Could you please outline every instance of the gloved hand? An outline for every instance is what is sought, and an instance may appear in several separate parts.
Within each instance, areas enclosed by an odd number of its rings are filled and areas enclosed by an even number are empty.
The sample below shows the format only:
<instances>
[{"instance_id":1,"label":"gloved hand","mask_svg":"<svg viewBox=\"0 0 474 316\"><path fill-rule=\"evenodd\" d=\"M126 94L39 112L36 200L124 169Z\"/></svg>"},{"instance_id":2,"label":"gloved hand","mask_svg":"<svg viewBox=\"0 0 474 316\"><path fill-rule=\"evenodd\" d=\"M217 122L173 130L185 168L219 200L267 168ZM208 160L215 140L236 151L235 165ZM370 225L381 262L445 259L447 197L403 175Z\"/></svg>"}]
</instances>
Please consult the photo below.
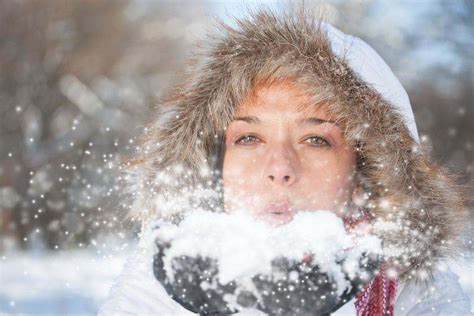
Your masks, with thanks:
<instances>
[{"instance_id":1,"label":"gloved hand","mask_svg":"<svg viewBox=\"0 0 474 316\"><path fill-rule=\"evenodd\" d=\"M271 274L249 276L247 282L240 280L234 280L225 284L219 284L219 264L217 260L212 258L199 256L195 257L187 256L172 258L172 271L165 271L163 259L166 254L166 249L170 247L169 242L163 242L156 239L158 251L154 257L154 274L157 280L162 283L168 294L176 301L190 311L204 315L217 314L230 314L239 312L243 308L253 308L261 311L269 315L329 315L354 297L359 290L374 278L382 258L375 256L362 256L359 265L359 270L352 279L345 273L346 280L350 282L351 286L345 289L341 296L337 294L336 281L327 274L321 271L310 256L299 262L282 257L276 258L272 261ZM343 261L336 263L342 265ZM171 274L172 278L167 277Z\"/></svg>"}]
</instances>

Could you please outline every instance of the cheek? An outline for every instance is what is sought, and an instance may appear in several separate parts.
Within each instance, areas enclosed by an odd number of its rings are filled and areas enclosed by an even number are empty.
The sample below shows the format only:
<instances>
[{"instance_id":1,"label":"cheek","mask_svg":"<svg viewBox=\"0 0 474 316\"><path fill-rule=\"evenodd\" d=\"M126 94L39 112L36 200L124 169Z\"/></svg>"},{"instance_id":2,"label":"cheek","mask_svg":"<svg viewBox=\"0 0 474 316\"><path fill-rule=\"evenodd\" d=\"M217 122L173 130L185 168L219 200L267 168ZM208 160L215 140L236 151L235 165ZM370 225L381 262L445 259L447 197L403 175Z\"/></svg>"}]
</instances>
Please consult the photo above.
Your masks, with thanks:
<instances>
[{"instance_id":1,"label":"cheek","mask_svg":"<svg viewBox=\"0 0 474 316\"><path fill-rule=\"evenodd\" d=\"M335 203L338 204L347 201L351 193L353 181L353 173L355 166L355 159L350 156L339 156L332 153L328 155L320 155L311 159L307 159L307 163L304 164L302 169L303 179L301 188L306 196L311 196L313 202L317 204L316 206L327 207ZM344 157L342 160L338 157Z\"/></svg>"},{"instance_id":2,"label":"cheek","mask_svg":"<svg viewBox=\"0 0 474 316\"><path fill-rule=\"evenodd\" d=\"M258 182L262 182L262 168L266 155L265 151L261 148L253 149L234 149L230 148L225 152L223 160L223 176L224 186L228 186L232 187L237 186L242 187L242 189L252 190L252 187L259 186Z\"/></svg>"},{"instance_id":3,"label":"cheek","mask_svg":"<svg viewBox=\"0 0 474 316\"><path fill-rule=\"evenodd\" d=\"M230 151L224 155L223 169L222 172L224 191L224 208L229 212L252 203L252 205L258 204L258 200L260 193L255 189L259 187L257 183L257 176L259 175L258 164L256 157L248 157L244 154L234 151Z\"/></svg>"},{"instance_id":4,"label":"cheek","mask_svg":"<svg viewBox=\"0 0 474 316\"><path fill-rule=\"evenodd\" d=\"M231 186L242 185L250 181L252 177L255 174L255 167L257 164L255 158L243 157L243 155L236 152L225 153L223 167L223 178L225 186Z\"/></svg>"}]
</instances>

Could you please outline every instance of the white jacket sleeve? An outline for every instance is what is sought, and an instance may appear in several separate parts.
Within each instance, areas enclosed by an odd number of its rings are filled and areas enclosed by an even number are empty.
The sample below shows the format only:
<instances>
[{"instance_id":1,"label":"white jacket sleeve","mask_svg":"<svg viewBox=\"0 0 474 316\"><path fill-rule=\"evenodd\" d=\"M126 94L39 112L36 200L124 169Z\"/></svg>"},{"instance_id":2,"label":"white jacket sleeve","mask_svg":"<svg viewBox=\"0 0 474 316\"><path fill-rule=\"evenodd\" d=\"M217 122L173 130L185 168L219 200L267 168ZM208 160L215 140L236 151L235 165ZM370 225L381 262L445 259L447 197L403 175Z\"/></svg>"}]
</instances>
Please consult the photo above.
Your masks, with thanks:
<instances>
[{"instance_id":1,"label":"white jacket sleeve","mask_svg":"<svg viewBox=\"0 0 474 316\"><path fill-rule=\"evenodd\" d=\"M405 315L409 316L420 315L472 315L469 297L463 291L458 280L458 275L451 271L447 265L442 265L440 270L437 270L434 274L434 282L428 285L412 284L405 285L398 297L395 306L395 315Z\"/></svg>"},{"instance_id":2,"label":"white jacket sleeve","mask_svg":"<svg viewBox=\"0 0 474 316\"><path fill-rule=\"evenodd\" d=\"M118 315L196 315L186 309L169 297L164 288L155 278L153 274L152 263L152 256L147 250L140 248L135 253L128 257L122 273L116 280L110 291L108 298L100 308L98 314L102 316Z\"/></svg>"}]
</instances>

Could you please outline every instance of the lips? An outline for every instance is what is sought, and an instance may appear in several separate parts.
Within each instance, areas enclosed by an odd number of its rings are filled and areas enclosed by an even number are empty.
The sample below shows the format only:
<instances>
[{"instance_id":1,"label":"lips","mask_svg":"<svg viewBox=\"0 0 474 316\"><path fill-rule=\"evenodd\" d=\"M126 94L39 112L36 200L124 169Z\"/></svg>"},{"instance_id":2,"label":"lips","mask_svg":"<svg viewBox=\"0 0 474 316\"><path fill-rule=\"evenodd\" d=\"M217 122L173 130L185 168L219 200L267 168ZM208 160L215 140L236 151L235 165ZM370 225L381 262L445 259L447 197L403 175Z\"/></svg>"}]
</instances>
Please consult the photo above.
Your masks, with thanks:
<instances>
[{"instance_id":1,"label":"lips","mask_svg":"<svg viewBox=\"0 0 474 316\"><path fill-rule=\"evenodd\" d=\"M272 202L267 205L263 214L262 215L263 219L269 223L278 225L285 224L289 222L293 219L295 213L288 201L284 201L282 202Z\"/></svg>"},{"instance_id":2,"label":"lips","mask_svg":"<svg viewBox=\"0 0 474 316\"><path fill-rule=\"evenodd\" d=\"M269 213L282 214L291 212L290 206L288 202L284 202L282 203L271 203L266 207L265 211Z\"/></svg>"}]
</instances>

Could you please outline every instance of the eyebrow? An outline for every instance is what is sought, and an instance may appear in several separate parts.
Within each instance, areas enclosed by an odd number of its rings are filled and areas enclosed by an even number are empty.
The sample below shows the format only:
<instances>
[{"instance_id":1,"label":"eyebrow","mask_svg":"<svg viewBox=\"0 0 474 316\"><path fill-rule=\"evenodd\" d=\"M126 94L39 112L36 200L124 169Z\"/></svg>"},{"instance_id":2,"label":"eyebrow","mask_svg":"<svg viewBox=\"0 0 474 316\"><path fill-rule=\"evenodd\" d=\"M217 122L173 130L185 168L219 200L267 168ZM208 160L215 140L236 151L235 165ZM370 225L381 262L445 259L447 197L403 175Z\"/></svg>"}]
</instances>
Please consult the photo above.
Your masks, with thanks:
<instances>
[{"instance_id":1,"label":"eyebrow","mask_svg":"<svg viewBox=\"0 0 474 316\"><path fill-rule=\"evenodd\" d=\"M237 117L233 119L239 121L244 121L250 124L257 124L261 123L261 121L258 117L254 116L246 116L242 117Z\"/></svg>"},{"instance_id":2,"label":"eyebrow","mask_svg":"<svg viewBox=\"0 0 474 316\"><path fill-rule=\"evenodd\" d=\"M335 121L329 120L320 119L315 117L312 117L308 118L303 118L299 119L296 121L298 124L313 125L319 125L325 123L331 123L337 125Z\"/></svg>"},{"instance_id":3,"label":"eyebrow","mask_svg":"<svg viewBox=\"0 0 474 316\"><path fill-rule=\"evenodd\" d=\"M302 118L295 121L299 124L312 125L319 125L325 123L329 123L336 124L335 121L329 120L324 120L319 118L313 117L309 117L311 118ZM250 124L259 124L262 122L261 121L258 117L254 116L245 116L241 117L237 117L233 119L239 121L244 121Z\"/></svg>"}]
</instances>

